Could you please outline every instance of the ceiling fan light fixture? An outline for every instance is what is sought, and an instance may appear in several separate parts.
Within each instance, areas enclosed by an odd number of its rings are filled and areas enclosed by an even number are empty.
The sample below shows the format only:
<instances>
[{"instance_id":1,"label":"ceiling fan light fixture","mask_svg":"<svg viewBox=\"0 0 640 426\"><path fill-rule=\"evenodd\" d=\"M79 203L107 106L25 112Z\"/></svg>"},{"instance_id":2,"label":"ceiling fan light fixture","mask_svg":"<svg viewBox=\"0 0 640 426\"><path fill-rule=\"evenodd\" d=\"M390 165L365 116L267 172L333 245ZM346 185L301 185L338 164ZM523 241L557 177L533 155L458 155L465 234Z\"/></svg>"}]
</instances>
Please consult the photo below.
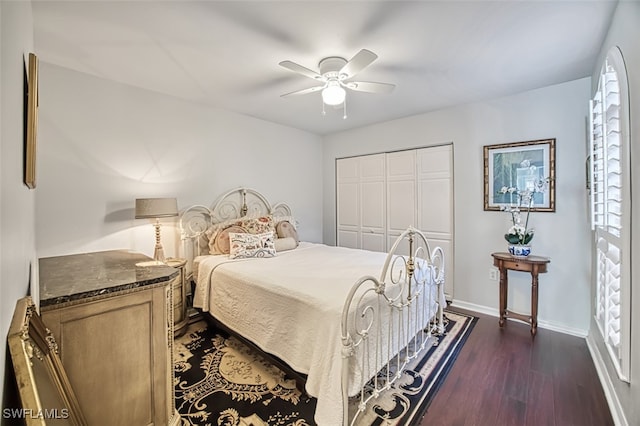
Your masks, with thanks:
<instances>
[{"instance_id":1,"label":"ceiling fan light fixture","mask_svg":"<svg viewBox=\"0 0 640 426\"><path fill-rule=\"evenodd\" d=\"M289 60L281 61L279 65L289 70L324 84L299 90L281 95L282 97L296 95L302 95L321 91L322 103L322 116L326 115L325 106L343 107L343 118L347 119L346 108L346 89L363 92L374 93L390 93L396 85L387 83L350 81L353 77L372 63L378 56L374 53L366 49L362 49L348 61L341 57L333 56L323 58L318 65L318 71L312 70Z\"/></svg>"},{"instance_id":2,"label":"ceiling fan light fixture","mask_svg":"<svg viewBox=\"0 0 640 426\"><path fill-rule=\"evenodd\" d=\"M322 97L325 104L334 106L342 104L344 102L346 95L346 91L340 86L339 82L335 81L330 81L327 85L327 87L322 90Z\"/></svg>"}]
</instances>

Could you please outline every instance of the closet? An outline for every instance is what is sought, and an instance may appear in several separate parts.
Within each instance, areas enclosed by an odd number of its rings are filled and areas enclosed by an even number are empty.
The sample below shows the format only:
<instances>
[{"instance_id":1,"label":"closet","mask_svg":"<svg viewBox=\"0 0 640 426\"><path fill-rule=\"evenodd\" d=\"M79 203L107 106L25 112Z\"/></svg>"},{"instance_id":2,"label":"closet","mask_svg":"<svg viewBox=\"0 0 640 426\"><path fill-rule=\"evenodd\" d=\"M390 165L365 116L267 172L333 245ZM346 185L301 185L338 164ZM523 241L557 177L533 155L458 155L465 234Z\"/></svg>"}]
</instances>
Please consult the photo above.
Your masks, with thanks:
<instances>
[{"instance_id":1,"label":"closet","mask_svg":"<svg viewBox=\"0 0 640 426\"><path fill-rule=\"evenodd\" d=\"M336 217L337 245L347 247L386 252L401 233L409 226L413 226L425 233L432 247L440 246L445 252L445 294L449 300L453 295L453 214L453 153L451 144L439 146L337 159L336 164L336 182L337 208Z\"/></svg>"}]
</instances>

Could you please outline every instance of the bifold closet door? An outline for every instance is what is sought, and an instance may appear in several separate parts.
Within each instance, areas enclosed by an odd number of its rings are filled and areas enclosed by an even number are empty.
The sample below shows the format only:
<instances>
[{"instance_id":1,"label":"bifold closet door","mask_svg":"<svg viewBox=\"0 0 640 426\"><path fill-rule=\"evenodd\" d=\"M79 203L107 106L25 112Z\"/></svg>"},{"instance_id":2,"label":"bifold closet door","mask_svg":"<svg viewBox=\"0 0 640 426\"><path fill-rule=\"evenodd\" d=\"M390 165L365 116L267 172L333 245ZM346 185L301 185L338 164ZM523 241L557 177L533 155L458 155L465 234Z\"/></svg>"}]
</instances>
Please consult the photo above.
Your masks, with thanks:
<instances>
[{"instance_id":1,"label":"bifold closet door","mask_svg":"<svg viewBox=\"0 0 640 426\"><path fill-rule=\"evenodd\" d=\"M336 161L337 197L337 245L385 252L390 250L397 237L411 225L425 233L432 247L439 246L444 250L446 262L445 281L445 293L450 300L453 295L453 210L453 154L452 145L439 146L341 159ZM408 254L408 247L400 247L400 253Z\"/></svg>"},{"instance_id":2,"label":"bifold closet door","mask_svg":"<svg viewBox=\"0 0 640 426\"><path fill-rule=\"evenodd\" d=\"M385 238L385 206L386 202L385 185L385 155L383 154L360 156L360 195L361 243L360 248L367 250L378 251L382 252L386 251Z\"/></svg>"},{"instance_id":3,"label":"bifold closet door","mask_svg":"<svg viewBox=\"0 0 640 426\"><path fill-rule=\"evenodd\" d=\"M418 218L417 227L424 232L432 247L440 246L443 250L445 255L445 292L449 300L453 294L453 275L454 267L453 244L453 179L452 175L453 167L452 145L446 145L421 149L417 151L417 209Z\"/></svg>"},{"instance_id":4,"label":"bifold closet door","mask_svg":"<svg viewBox=\"0 0 640 426\"><path fill-rule=\"evenodd\" d=\"M386 221L385 208L385 154L377 154L341 159L337 160L336 167L337 191L337 245L345 247L358 248L376 251L385 251L385 225Z\"/></svg>"},{"instance_id":5,"label":"bifold closet door","mask_svg":"<svg viewBox=\"0 0 640 426\"><path fill-rule=\"evenodd\" d=\"M359 186L360 166L360 161L358 157L338 159L336 163L337 197L337 245L342 247L359 248L360 220Z\"/></svg>"},{"instance_id":6,"label":"bifold closet door","mask_svg":"<svg viewBox=\"0 0 640 426\"><path fill-rule=\"evenodd\" d=\"M386 154L386 161L387 171L386 175L387 201L386 209L387 213L387 248L390 249L398 236L410 226L417 227L416 212L416 150L405 151L395 152Z\"/></svg>"}]
</instances>

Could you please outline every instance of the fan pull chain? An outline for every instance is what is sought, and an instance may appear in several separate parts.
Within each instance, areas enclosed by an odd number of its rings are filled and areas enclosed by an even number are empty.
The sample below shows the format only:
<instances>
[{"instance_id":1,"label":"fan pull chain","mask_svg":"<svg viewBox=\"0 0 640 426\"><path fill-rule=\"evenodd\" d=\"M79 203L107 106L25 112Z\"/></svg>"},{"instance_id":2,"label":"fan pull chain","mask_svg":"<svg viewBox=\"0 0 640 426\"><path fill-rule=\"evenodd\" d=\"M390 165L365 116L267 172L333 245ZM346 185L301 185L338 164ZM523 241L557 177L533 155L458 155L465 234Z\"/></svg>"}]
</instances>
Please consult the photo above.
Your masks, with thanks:
<instances>
[{"instance_id":1,"label":"fan pull chain","mask_svg":"<svg viewBox=\"0 0 640 426\"><path fill-rule=\"evenodd\" d=\"M343 102L343 119L347 119L346 102L347 104L346 100L346 96Z\"/></svg>"},{"instance_id":2,"label":"fan pull chain","mask_svg":"<svg viewBox=\"0 0 640 426\"><path fill-rule=\"evenodd\" d=\"M322 103L322 116L326 116L325 105L324 101L321 96L320 98Z\"/></svg>"}]
</instances>

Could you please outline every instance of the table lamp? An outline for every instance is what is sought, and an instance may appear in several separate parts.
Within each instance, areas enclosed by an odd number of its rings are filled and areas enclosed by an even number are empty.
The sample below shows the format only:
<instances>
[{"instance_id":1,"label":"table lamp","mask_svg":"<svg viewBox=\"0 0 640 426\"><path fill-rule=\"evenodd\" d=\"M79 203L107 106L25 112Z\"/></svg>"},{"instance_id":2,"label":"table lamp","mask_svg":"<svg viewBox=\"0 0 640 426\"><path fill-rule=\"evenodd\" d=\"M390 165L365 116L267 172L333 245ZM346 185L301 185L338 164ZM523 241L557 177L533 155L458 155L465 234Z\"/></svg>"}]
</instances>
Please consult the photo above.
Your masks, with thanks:
<instances>
[{"instance_id":1,"label":"table lamp","mask_svg":"<svg viewBox=\"0 0 640 426\"><path fill-rule=\"evenodd\" d=\"M176 198L136 198L135 213L135 219L147 218L156 219L155 224L155 233L156 241L154 253L154 260L159 263L165 263L165 258L160 236L160 227L159 218L168 217L173 217L178 216L177 202Z\"/></svg>"}]
</instances>

